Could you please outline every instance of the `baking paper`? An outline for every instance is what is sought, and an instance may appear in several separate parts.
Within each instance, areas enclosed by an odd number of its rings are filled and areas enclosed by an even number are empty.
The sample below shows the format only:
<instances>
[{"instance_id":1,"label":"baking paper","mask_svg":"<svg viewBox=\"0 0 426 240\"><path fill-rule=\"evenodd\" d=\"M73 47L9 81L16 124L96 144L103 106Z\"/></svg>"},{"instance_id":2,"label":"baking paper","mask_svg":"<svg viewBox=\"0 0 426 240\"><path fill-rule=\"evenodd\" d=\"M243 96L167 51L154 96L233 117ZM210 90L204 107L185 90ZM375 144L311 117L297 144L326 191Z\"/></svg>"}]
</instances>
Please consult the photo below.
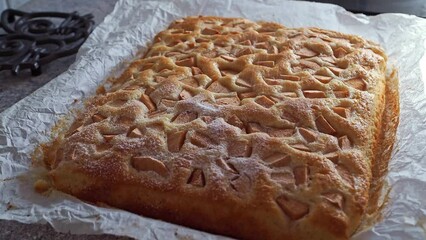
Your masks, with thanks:
<instances>
[{"instance_id":1,"label":"baking paper","mask_svg":"<svg viewBox=\"0 0 426 240\"><path fill-rule=\"evenodd\" d=\"M352 34L356 34L379 43L384 47L389 57L389 63L399 69L401 114L396 143L390 164L387 180L391 188L389 205L384 209L384 219L371 229L356 235L353 239L426 239L426 96L425 92L426 72L426 20L414 16L399 14L384 14L372 17L352 14L335 5L292 1L256 0L244 1L237 0L157 1L121 0L116 5L114 10L94 31L80 50L74 64L65 72L32 94L0 114L0 218L29 223L49 223L58 231L75 233L96 234L105 233L128 236L143 239L217 239L222 237L143 217L120 210L92 206L60 192L53 191L48 197L35 193L33 189L33 182L38 173L34 171L29 171L31 164L30 155L40 143L49 141L51 129L57 121L67 115L70 110L81 107L81 101L74 101L88 98L95 93L96 87L108 77L117 72L139 52L144 50L155 34L168 26L173 20L191 15L211 15L248 18L255 21L259 20L274 21L289 27L308 27L313 26Z\"/></svg>"}]
</instances>

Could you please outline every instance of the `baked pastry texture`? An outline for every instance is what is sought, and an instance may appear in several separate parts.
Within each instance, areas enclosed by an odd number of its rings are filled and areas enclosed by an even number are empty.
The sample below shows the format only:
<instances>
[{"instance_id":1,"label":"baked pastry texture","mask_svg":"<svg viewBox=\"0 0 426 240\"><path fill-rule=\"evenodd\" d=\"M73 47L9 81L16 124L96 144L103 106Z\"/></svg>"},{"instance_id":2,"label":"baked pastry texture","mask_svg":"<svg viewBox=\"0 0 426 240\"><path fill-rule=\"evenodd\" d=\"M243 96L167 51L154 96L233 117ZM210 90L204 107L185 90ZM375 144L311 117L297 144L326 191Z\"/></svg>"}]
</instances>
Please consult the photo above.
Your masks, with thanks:
<instances>
[{"instance_id":1,"label":"baked pastry texture","mask_svg":"<svg viewBox=\"0 0 426 240\"><path fill-rule=\"evenodd\" d=\"M398 104L397 84L386 81L386 56L379 46L359 37L315 28L290 29L271 22L253 22L238 18L202 17L189 17L172 23L168 29L159 33L143 58L135 60L118 78L111 80L111 87L91 98L70 128L45 149L44 159L50 171L49 175L54 188L93 203L101 203L144 215L214 233L245 239L347 239L356 231L367 209L374 172L373 167L385 169L394 140L396 124L390 125L385 135L383 116L389 116L395 124L398 119ZM388 151L384 158L380 151ZM385 106L389 97L392 104ZM387 89L394 89L391 95Z\"/></svg>"}]
</instances>

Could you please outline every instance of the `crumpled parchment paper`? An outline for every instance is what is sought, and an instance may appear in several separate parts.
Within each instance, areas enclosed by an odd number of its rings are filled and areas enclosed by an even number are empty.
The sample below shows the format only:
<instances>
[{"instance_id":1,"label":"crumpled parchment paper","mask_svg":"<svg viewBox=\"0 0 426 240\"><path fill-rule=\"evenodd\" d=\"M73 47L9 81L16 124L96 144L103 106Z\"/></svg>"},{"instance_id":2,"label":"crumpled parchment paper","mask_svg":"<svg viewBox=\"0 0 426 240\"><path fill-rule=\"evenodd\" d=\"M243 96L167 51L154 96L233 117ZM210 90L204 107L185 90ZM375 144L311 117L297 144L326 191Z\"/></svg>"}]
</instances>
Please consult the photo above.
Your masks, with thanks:
<instances>
[{"instance_id":1,"label":"crumpled parchment paper","mask_svg":"<svg viewBox=\"0 0 426 240\"><path fill-rule=\"evenodd\" d=\"M138 51L143 51L155 34L165 28L172 20L191 15L212 15L247 18L253 20L262 20L278 22L289 27L303 27L314 26L362 36L381 44L388 54L390 63L399 69L401 114L396 143L390 164L387 180L391 187L390 202L384 210L384 219L371 229L356 235L353 239L426 239L426 54L426 20L413 16L398 14L384 14L373 17L352 14L335 5L303 2L272 0L255 0L241 1L237 0L155 1L122 0L117 3L114 10L94 31L80 50L76 60L70 69L15 105L0 114L0 219L8 219L28 223L50 223L56 230L77 233L93 234L104 233L129 236L141 239L179 239L183 238L206 239L217 239L221 237L156 220L146 218L120 210L92 206L70 196L54 191L47 197L34 193L33 182L37 172L27 172L31 164L30 155L40 143L49 141L51 129L55 122L67 115L70 109L79 108L81 104L75 104L74 99L84 99L94 94L96 87L108 77L117 72L127 62L136 56Z\"/></svg>"}]
</instances>

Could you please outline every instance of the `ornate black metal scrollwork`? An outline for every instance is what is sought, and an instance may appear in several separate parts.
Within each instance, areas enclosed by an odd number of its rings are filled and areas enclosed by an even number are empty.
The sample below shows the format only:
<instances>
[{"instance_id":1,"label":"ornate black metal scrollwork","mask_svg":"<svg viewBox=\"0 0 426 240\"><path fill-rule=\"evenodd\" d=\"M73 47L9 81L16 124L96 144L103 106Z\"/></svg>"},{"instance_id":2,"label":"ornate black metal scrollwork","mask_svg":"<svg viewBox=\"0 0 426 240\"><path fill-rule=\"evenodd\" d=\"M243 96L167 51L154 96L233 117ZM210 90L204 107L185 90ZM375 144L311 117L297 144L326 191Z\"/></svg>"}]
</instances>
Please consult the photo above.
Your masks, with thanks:
<instances>
[{"instance_id":1,"label":"ornate black metal scrollwork","mask_svg":"<svg viewBox=\"0 0 426 240\"><path fill-rule=\"evenodd\" d=\"M92 30L94 23L92 19L93 15L89 14L81 16L76 12L71 13L47 12L28 13L11 9L9 9L2 12L0 19L0 26L6 34L0 34L0 71L5 70L11 70L13 74L17 75L21 69L30 69L33 76L41 74L41 66L61 57L67 56L76 53L88 36Z\"/></svg>"}]
</instances>

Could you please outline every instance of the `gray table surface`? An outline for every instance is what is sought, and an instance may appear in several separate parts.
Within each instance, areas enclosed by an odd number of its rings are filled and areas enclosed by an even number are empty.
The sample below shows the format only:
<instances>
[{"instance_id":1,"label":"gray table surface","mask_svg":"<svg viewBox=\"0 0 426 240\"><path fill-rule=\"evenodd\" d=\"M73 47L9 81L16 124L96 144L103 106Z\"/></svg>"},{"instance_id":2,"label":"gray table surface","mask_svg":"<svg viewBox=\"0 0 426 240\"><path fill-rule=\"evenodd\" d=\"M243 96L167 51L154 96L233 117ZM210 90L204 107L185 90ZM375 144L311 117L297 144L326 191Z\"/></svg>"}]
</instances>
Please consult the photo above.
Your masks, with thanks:
<instances>
[{"instance_id":1,"label":"gray table surface","mask_svg":"<svg viewBox=\"0 0 426 240\"><path fill-rule=\"evenodd\" d=\"M68 69L71 64L75 61L75 55L70 56L58 59L41 68L43 72L40 76L32 77L28 71L23 71L18 76L14 76L8 71L0 71L0 113L23 98L27 96L60 74ZM102 22L105 16L112 11L117 0L33 0L20 7L20 10L31 12L32 11L51 11L70 12L77 11L83 15L91 12L94 16L94 20L96 25Z\"/></svg>"},{"instance_id":2,"label":"gray table surface","mask_svg":"<svg viewBox=\"0 0 426 240\"><path fill-rule=\"evenodd\" d=\"M33 78L27 71L17 76L13 76L8 72L4 71L0 72L0 112L1 112L39 88L60 74L68 69L70 65L74 62L76 56L72 55L52 62L43 68L43 74ZM32 224L24 224L13 221L8 221L0 220L0 240L12 240L16 239L23 240L75 240L79 239L86 240L119 240L130 239L123 237L117 237L110 235L74 235L67 233L57 233L50 225ZM101 23L106 15L111 12L117 0L33 0L20 7L20 10L27 11L53 11L70 12L77 11L81 14L93 13L95 24Z\"/></svg>"}]
</instances>

